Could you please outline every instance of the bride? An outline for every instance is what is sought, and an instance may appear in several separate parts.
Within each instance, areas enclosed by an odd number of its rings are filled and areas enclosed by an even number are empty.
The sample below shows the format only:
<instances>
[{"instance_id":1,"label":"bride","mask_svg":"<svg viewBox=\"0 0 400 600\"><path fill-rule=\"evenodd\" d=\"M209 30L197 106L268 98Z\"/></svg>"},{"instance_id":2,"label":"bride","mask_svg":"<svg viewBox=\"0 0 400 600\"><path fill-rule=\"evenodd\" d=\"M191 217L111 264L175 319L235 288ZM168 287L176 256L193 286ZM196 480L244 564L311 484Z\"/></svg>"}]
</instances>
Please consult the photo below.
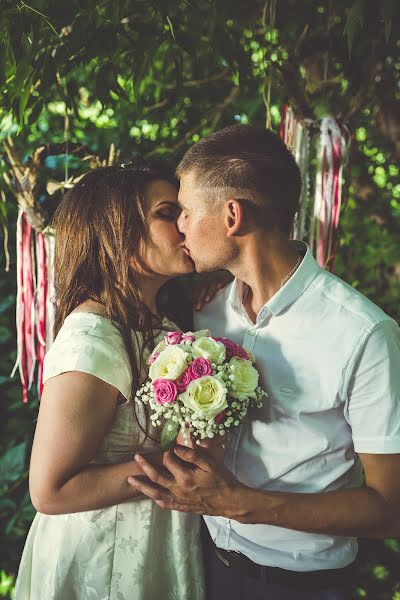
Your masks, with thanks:
<instances>
[{"instance_id":1,"label":"bride","mask_svg":"<svg viewBox=\"0 0 400 600\"><path fill-rule=\"evenodd\" d=\"M204 590L198 516L162 510L146 497L139 495L127 482L128 475L140 475L141 471L133 457L136 451L147 454L155 464L162 465L157 432L150 425L147 415L139 410L132 400L146 373L146 358L168 329L177 329L169 317L174 315L163 300L161 288L173 277L193 271L194 265L184 248L183 239L176 225L179 212L176 183L168 172L133 163L124 166L98 168L87 174L65 196L55 214L56 242L55 270L56 300L55 341L45 358L44 375L45 383L33 445L30 469L30 494L37 512L26 541L16 585L16 600L203 600ZM174 282L175 299L168 298L177 313L174 321L186 329L183 300Z\"/></svg>"}]
</instances>

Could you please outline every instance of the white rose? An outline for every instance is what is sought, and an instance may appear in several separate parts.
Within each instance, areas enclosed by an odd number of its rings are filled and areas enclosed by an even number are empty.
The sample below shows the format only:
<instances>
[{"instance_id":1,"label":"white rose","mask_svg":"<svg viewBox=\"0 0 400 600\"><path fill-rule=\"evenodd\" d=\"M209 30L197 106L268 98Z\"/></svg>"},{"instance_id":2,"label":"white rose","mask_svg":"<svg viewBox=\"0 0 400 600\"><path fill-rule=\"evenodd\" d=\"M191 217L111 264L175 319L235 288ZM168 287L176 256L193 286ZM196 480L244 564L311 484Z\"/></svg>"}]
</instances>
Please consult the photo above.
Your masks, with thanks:
<instances>
[{"instance_id":1,"label":"white rose","mask_svg":"<svg viewBox=\"0 0 400 600\"><path fill-rule=\"evenodd\" d=\"M253 366L250 360L243 359L238 357L233 357L229 362L230 373L233 377L232 383L233 385L229 392L232 397L239 398L243 396L252 398L256 398L255 390L258 385L259 375L257 370Z\"/></svg>"},{"instance_id":2,"label":"white rose","mask_svg":"<svg viewBox=\"0 0 400 600\"><path fill-rule=\"evenodd\" d=\"M186 407L192 412L202 411L205 417L212 419L221 412L228 406L226 399L226 388L220 380L212 376L205 376L194 380L191 382L184 393L179 396Z\"/></svg>"},{"instance_id":3,"label":"white rose","mask_svg":"<svg viewBox=\"0 0 400 600\"><path fill-rule=\"evenodd\" d=\"M226 349L223 343L215 340L210 337L202 337L195 340L192 345L192 353L194 357L201 357L207 359L211 362L217 364L223 362L226 356Z\"/></svg>"},{"instance_id":4,"label":"white rose","mask_svg":"<svg viewBox=\"0 0 400 600\"><path fill-rule=\"evenodd\" d=\"M188 354L181 348L175 345L171 345L161 352L149 369L149 376L153 381L160 378L164 379L175 380L184 372L187 367L187 358Z\"/></svg>"}]
</instances>

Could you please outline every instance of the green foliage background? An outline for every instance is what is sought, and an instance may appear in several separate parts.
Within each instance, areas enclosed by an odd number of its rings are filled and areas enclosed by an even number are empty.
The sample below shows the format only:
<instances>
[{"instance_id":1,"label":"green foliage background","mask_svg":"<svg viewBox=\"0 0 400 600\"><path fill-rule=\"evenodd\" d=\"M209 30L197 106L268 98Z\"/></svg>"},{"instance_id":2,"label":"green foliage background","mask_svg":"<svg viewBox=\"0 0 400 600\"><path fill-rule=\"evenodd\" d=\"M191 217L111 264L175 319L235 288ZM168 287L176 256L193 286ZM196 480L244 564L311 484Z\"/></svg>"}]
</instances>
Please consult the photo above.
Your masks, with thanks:
<instances>
[{"instance_id":1,"label":"green foliage background","mask_svg":"<svg viewBox=\"0 0 400 600\"><path fill-rule=\"evenodd\" d=\"M23 161L41 144L64 142L85 144L89 151L106 158L112 143L119 149L121 162L138 151L147 156L157 154L175 163L188 146L208 133L234 121L264 126L268 98L273 128L278 129L282 104L289 101L298 116L315 121L332 113L354 133L346 174L347 202L341 219L336 273L369 297L400 322L400 177L399 173L400 135L400 78L399 5L394 0L318 1L279 0L275 7L272 1L188 0L161 1L141 0L32 0L31 4L2 0L0 16L0 141L11 135ZM22 405L19 383L8 378L15 359L15 225L17 210L13 195L5 182L1 181L0 221L8 225L10 270L0 272L0 334L1 356L0 395L0 518L1 528L0 561L0 596L9 597L26 533L34 513L29 498L27 482L28 461L37 411L37 399L33 389L28 406ZM396 540L362 542L357 579L354 583L354 597L400 600L400 543ZM61 194L61 190L50 196L45 192L48 180L59 181L88 167L71 156L48 156L41 172L36 196L51 213ZM0 174L11 172L4 154L0 162Z\"/></svg>"}]
</instances>

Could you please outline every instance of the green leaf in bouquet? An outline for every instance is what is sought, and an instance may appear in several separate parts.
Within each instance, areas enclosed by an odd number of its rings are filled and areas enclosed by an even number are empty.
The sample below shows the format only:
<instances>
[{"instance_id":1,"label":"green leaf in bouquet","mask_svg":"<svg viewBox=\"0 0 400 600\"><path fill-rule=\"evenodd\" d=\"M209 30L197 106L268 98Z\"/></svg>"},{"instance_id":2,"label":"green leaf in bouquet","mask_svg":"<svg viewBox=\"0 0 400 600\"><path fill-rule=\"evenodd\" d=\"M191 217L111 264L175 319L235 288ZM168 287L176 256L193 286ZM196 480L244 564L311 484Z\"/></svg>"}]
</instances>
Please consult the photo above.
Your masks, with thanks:
<instances>
[{"instance_id":1,"label":"green leaf in bouquet","mask_svg":"<svg viewBox=\"0 0 400 600\"><path fill-rule=\"evenodd\" d=\"M160 444L163 451L166 451L172 446L176 439L179 431L179 423L170 419L166 421L166 422L163 428L161 436L161 440Z\"/></svg>"}]
</instances>

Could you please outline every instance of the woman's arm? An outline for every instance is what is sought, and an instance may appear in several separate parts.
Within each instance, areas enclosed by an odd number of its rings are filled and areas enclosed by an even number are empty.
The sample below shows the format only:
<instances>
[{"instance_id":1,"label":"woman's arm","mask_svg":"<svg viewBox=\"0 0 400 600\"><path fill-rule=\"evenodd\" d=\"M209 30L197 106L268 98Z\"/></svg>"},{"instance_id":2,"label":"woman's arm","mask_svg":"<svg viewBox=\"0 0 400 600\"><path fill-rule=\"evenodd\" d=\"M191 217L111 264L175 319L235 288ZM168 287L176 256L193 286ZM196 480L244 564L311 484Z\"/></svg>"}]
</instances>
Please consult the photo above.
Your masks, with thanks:
<instances>
[{"instance_id":1,"label":"woman's arm","mask_svg":"<svg viewBox=\"0 0 400 600\"><path fill-rule=\"evenodd\" d=\"M99 509L136 498L139 494L126 481L128 476L134 474L143 474L134 460L125 463L101 466L89 464L95 456L97 450L113 423L117 405L118 389L89 374L74 371L59 375L48 380L45 384L40 406L38 421L33 444L29 480L32 503L38 511L47 514L60 514ZM162 454L151 456L152 461L162 465Z\"/></svg>"}]
</instances>

